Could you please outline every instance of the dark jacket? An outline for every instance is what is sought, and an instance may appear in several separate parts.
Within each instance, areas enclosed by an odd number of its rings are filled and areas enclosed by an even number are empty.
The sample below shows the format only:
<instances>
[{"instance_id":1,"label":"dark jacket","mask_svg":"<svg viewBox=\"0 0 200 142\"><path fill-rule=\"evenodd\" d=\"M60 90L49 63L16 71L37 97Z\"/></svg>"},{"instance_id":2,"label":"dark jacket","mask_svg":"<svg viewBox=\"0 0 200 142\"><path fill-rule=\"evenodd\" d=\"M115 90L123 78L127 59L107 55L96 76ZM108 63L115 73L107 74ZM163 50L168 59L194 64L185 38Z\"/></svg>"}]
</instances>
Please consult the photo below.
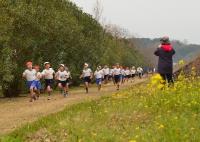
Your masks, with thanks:
<instances>
[{"instance_id":1,"label":"dark jacket","mask_svg":"<svg viewBox=\"0 0 200 142\"><path fill-rule=\"evenodd\" d=\"M158 73L163 74L172 74L173 72L173 56L175 53L175 51L171 45L172 44L168 44L164 45L160 45L162 46L156 50L154 54L159 57L158 66Z\"/></svg>"}]
</instances>

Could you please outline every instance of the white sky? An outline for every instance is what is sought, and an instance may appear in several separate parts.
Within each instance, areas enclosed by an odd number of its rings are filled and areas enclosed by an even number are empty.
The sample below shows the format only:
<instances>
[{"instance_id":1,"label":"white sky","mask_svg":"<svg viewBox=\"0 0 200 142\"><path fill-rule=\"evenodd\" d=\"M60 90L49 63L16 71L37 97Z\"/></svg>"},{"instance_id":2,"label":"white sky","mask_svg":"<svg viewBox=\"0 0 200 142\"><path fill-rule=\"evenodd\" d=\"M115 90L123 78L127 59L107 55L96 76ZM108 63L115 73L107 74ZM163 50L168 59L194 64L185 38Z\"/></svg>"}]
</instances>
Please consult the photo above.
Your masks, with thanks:
<instances>
[{"instance_id":1,"label":"white sky","mask_svg":"<svg viewBox=\"0 0 200 142\"><path fill-rule=\"evenodd\" d=\"M200 44L200 0L101 0L103 7L103 16L106 20L107 23L117 24L118 25L129 30L131 33L137 37L148 37L153 38L162 36L167 35L174 39L184 40L185 39L192 43L196 43ZM70 0L73 1L86 12L92 14L95 3L96 0Z\"/></svg>"}]
</instances>

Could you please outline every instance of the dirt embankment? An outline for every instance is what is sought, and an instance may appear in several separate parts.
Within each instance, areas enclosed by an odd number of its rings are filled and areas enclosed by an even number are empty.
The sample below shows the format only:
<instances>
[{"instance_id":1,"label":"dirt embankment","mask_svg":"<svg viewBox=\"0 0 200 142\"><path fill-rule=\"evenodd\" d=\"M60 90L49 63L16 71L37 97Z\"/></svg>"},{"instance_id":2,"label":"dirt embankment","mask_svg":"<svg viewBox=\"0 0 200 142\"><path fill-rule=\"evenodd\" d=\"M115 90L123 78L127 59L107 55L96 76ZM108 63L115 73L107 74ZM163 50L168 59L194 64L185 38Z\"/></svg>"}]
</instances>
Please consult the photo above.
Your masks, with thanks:
<instances>
[{"instance_id":1,"label":"dirt embankment","mask_svg":"<svg viewBox=\"0 0 200 142\"><path fill-rule=\"evenodd\" d=\"M174 76L178 76L182 70L186 76L189 76L191 74L192 70L195 71L197 76L199 76L200 74L200 57L196 58L195 60L188 63L185 63L187 64L183 66L176 70L174 74L176 75Z\"/></svg>"}]
</instances>

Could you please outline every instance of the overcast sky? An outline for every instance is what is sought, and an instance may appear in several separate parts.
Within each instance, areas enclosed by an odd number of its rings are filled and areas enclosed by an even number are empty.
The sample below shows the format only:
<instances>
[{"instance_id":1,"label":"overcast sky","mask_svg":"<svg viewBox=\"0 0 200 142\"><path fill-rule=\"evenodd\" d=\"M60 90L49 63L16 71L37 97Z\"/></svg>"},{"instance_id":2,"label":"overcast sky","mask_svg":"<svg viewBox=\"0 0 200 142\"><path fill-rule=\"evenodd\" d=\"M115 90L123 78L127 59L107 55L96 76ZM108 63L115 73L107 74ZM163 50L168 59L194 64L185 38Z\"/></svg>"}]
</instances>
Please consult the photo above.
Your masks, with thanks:
<instances>
[{"instance_id":1,"label":"overcast sky","mask_svg":"<svg viewBox=\"0 0 200 142\"><path fill-rule=\"evenodd\" d=\"M182 40L187 39L191 43L196 43L200 44L200 4L200 0L101 0L103 7L103 16L106 20L107 23L117 24L118 25L129 30L133 34L138 37L151 37L149 38L159 37L164 35L168 35L172 38ZM70 0L73 1L87 13L93 14L93 10L96 0Z\"/></svg>"}]
</instances>

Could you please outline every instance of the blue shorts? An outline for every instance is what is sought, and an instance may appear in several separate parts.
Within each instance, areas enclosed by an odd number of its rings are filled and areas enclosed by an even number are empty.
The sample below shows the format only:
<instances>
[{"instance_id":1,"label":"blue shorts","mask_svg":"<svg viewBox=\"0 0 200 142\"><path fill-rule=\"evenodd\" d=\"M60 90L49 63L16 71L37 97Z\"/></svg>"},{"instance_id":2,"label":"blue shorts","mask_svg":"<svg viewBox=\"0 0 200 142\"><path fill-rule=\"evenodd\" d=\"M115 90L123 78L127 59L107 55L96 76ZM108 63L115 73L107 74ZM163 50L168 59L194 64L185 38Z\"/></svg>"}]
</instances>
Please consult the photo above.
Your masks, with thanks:
<instances>
[{"instance_id":1,"label":"blue shorts","mask_svg":"<svg viewBox=\"0 0 200 142\"><path fill-rule=\"evenodd\" d=\"M27 83L26 83L28 88L30 89L34 84L34 81L27 81Z\"/></svg>"},{"instance_id":2,"label":"blue shorts","mask_svg":"<svg viewBox=\"0 0 200 142\"><path fill-rule=\"evenodd\" d=\"M34 81L34 88L38 90L41 90L42 88L42 86L40 81Z\"/></svg>"},{"instance_id":3,"label":"blue shorts","mask_svg":"<svg viewBox=\"0 0 200 142\"><path fill-rule=\"evenodd\" d=\"M96 83L97 85L101 85L102 83L102 78L98 78L97 80L96 78Z\"/></svg>"},{"instance_id":4,"label":"blue shorts","mask_svg":"<svg viewBox=\"0 0 200 142\"><path fill-rule=\"evenodd\" d=\"M36 80L32 81L27 81L27 85L29 89L35 89L40 90L42 88L41 85L40 81L34 81Z\"/></svg>"}]
</instances>

